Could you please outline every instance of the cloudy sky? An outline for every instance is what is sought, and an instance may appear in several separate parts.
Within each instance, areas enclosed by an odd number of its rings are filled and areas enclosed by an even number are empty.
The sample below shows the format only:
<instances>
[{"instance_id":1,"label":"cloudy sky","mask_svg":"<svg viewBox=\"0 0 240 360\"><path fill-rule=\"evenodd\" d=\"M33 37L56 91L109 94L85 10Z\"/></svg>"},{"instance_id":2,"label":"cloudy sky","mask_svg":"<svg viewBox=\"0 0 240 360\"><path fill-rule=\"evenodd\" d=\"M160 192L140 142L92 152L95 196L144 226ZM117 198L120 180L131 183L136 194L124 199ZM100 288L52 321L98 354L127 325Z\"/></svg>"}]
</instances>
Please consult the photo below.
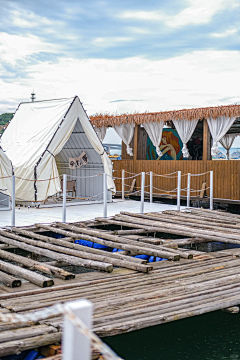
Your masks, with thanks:
<instances>
[{"instance_id":1,"label":"cloudy sky","mask_svg":"<svg viewBox=\"0 0 240 360\"><path fill-rule=\"evenodd\" d=\"M89 115L100 112L120 113L137 111L143 112L240 103L240 0L101 0L0 0L0 113L14 111L21 101L28 101L34 88L38 100L79 95Z\"/></svg>"}]
</instances>

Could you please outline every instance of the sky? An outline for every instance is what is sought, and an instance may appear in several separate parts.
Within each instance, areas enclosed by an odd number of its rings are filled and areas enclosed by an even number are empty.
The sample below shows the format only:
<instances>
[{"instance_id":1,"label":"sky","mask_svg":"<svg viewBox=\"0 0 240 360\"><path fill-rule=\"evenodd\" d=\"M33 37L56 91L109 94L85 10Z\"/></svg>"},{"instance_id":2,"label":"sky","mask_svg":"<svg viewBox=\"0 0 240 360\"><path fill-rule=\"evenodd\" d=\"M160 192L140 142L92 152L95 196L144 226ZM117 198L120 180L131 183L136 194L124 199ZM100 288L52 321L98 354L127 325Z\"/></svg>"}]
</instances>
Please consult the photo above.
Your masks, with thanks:
<instances>
[{"instance_id":1,"label":"sky","mask_svg":"<svg viewBox=\"0 0 240 360\"><path fill-rule=\"evenodd\" d=\"M240 0L118 0L38 0L0 0L0 113L14 112L20 102L29 101L33 88L38 100L77 96L78 94L89 116L98 113L125 113L169 110L187 108L236 104L240 104ZM108 135L105 141L109 142Z\"/></svg>"}]
</instances>

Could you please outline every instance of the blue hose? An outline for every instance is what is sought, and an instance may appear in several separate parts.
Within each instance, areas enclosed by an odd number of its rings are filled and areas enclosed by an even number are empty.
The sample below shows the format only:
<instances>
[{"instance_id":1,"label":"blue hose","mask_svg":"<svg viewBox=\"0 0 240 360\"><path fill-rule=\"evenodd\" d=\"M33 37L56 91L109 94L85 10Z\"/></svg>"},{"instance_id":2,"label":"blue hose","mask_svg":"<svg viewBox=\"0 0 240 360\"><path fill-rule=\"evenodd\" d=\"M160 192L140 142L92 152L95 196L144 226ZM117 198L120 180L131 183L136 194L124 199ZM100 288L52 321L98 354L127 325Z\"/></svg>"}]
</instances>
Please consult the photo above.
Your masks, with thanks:
<instances>
[{"instance_id":1,"label":"blue hose","mask_svg":"<svg viewBox=\"0 0 240 360\"><path fill-rule=\"evenodd\" d=\"M31 350L29 354L28 352L28 355L23 359L26 360L35 360L37 357L39 355L37 351L33 350L32 351Z\"/></svg>"}]
</instances>

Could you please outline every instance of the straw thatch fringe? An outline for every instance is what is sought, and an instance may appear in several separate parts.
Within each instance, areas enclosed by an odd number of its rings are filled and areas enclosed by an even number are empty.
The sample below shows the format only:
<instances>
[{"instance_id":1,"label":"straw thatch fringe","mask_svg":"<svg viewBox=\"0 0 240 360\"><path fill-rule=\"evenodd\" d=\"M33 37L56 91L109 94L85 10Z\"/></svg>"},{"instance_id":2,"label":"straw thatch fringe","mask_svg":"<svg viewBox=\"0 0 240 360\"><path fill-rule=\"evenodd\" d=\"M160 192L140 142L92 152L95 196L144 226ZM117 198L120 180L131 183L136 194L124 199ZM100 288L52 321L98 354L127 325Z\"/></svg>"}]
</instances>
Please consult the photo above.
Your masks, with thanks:
<instances>
[{"instance_id":1,"label":"straw thatch fringe","mask_svg":"<svg viewBox=\"0 0 240 360\"><path fill-rule=\"evenodd\" d=\"M158 122L162 120L166 122L179 119L181 120L185 119L190 120L201 120L206 119L211 117L215 119L220 116L224 116L228 117L235 116L240 116L240 105L229 105L227 106L223 106L202 108L186 109L173 111L169 111L154 113L133 114L111 115L96 114L96 115L90 117L91 123L97 127L118 125L126 123L133 123L139 125L145 123L154 122Z\"/></svg>"}]
</instances>

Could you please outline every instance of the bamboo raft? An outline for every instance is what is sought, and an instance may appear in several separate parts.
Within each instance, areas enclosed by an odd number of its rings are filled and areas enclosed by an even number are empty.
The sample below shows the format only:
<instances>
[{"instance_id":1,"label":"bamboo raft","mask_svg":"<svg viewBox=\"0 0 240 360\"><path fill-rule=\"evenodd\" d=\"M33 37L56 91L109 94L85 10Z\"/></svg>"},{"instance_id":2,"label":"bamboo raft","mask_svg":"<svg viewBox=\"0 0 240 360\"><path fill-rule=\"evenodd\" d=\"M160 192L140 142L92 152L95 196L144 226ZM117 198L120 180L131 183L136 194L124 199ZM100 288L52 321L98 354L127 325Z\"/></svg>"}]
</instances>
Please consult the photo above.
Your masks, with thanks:
<instances>
[{"instance_id":1,"label":"bamboo raft","mask_svg":"<svg viewBox=\"0 0 240 360\"><path fill-rule=\"evenodd\" d=\"M167 211L160 213L136 214L124 212L107 219L98 218L93 221L72 223L36 224L32 227L4 229L0 230L0 305L0 313L29 313L62 302L84 298L90 300L94 307L93 330L101 337L114 335L222 309L236 313L236 306L240 304L240 248L236 248L206 253L181 246L208 242L217 242L240 245L240 216L222 212L197 209L192 209L185 212ZM26 324L0 323L0 356L18 353L22 351L61 342L63 318L59 316L38 322L30 322ZM123 250L115 253L81 245L73 241L82 239L111 248ZM170 261L150 262L132 256L141 254L169 259ZM86 271L79 273L69 270L69 266Z\"/></svg>"}]
</instances>

